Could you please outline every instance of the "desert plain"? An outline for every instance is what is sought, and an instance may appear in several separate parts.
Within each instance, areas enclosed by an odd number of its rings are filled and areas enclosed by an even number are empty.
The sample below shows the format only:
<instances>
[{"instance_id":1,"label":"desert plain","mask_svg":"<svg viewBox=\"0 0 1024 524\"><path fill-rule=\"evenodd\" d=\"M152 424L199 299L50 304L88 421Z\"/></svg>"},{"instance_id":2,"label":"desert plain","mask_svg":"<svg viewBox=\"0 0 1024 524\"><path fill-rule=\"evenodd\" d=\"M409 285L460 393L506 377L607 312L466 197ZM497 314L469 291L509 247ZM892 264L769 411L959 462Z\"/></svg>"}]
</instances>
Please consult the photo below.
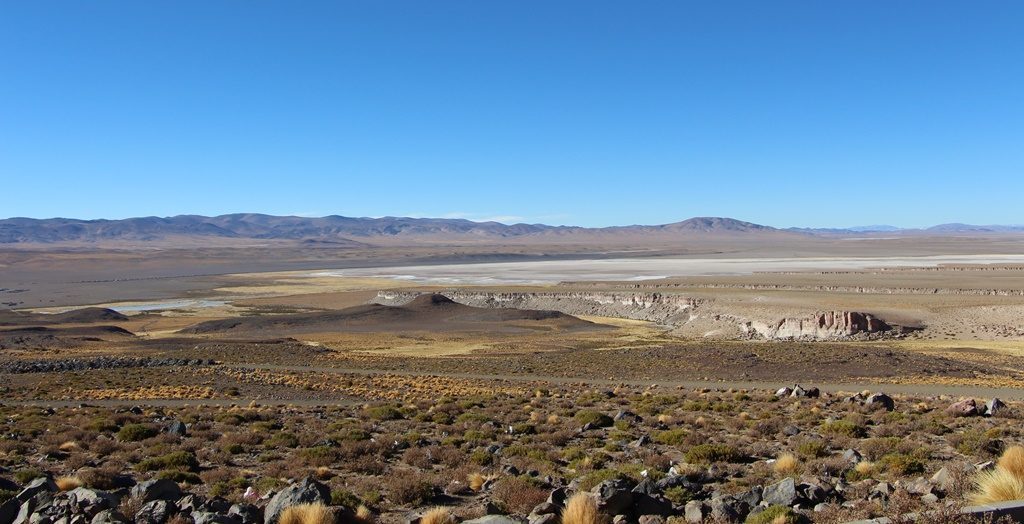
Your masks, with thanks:
<instances>
[{"instance_id":1,"label":"desert plain","mask_svg":"<svg viewBox=\"0 0 1024 524\"><path fill-rule=\"evenodd\" d=\"M1024 435L1024 235L1016 233L816 234L715 228L671 236L664 232L600 231L563 238L386 238L342 245L275 240L12 243L0 250L0 343L2 518L75 510L96 522L276 522L289 503L322 502L339 520L440 523L448 519L554 524L571 519L565 508L573 494L590 493L598 513L615 522L840 522L917 512L936 522L959 521L961 507L986 500L985 478L1009 467Z\"/></svg>"}]
</instances>

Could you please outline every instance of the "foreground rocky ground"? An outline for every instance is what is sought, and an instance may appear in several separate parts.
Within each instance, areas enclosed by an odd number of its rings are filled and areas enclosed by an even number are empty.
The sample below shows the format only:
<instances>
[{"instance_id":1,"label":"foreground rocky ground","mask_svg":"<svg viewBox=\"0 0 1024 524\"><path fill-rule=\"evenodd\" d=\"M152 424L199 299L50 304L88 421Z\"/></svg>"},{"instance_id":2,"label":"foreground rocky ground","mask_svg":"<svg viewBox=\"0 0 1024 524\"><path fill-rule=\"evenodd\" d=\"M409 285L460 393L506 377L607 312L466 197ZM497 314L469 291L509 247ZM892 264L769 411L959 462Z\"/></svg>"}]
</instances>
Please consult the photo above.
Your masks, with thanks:
<instances>
[{"instance_id":1,"label":"foreground rocky ground","mask_svg":"<svg viewBox=\"0 0 1024 524\"><path fill-rule=\"evenodd\" d=\"M530 392L466 395L412 401L328 407L262 406L99 407L84 405L65 409L13 404L0 408L0 522L197 522L276 522L285 506L319 501L330 508L329 519L350 522L372 520L386 523L416 521L429 507L446 506L459 521L501 514L519 523L556 524L567 497L578 492L592 492L603 515L618 522L654 524L669 520L734 522L789 521L837 522L910 511L949 513L963 504L977 471L987 469L1005 448L1021 441L1020 405L993 400L853 394L818 394L812 387L769 391L614 388L583 390L560 386Z\"/></svg>"}]
</instances>

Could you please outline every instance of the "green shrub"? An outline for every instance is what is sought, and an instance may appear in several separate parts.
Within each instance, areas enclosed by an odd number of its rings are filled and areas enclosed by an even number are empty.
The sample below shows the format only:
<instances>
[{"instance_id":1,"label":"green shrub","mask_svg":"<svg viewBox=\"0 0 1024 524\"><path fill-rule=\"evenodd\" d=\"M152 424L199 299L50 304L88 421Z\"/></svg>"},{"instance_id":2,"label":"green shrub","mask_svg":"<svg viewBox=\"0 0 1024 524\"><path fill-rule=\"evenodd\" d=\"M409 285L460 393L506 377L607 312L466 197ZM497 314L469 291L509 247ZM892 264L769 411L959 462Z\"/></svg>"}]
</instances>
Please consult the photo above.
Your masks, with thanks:
<instances>
[{"instance_id":1,"label":"green shrub","mask_svg":"<svg viewBox=\"0 0 1024 524\"><path fill-rule=\"evenodd\" d=\"M202 484L201 478L196 474L191 472L176 470L165 470L158 473L157 478L171 480L178 483L191 484Z\"/></svg>"},{"instance_id":2,"label":"green shrub","mask_svg":"<svg viewBox=\"0 0 1024 524\"><path fill-rule=\"evenodd\" d=\"M193 472L198 471L199 465L197 458L193 453L185 451L177 451L162 456L149 458L139 462L136 466L136 470L142 472L162 470L173 470Z\"/></svg>"},{"instance_id":3,"label":"green shrub","mask_svg":"<svg viewBox=\"0 0 1024 524\"><path fill-rule=\"evenodd\" d=\"M287 432L278 432L266 441L266 446L272 448L281 447L294 448L299 445L299 439L294 435Z\"/></svg>"},{"instance_id":4,"label":"green shrub","mask_svg":"<svg viewBox=\"0 0 1024 524\"><path fill-rule=\"evenodd\" d=\"M487 466L492 464L494 460L494 455L483 449L479 449L470 454L470 461L476 464L483 466Z\"/></svg>"},{"instance_id":5,"label":"green shrub","mask_svg":"<svg viewBox=\"0 0 1024 524\"><path fill-rule=\"evenodd\" d=\"M112 420L108 418L96 418L87 425L87 429L98 432L112 432L118 430L117 424Z\"/></svg>"},{"instance_id":6,"label":"green shrub","mask_svg":"<svg viewBox=\"0 0 1024 524\"><path fill-rule=\"evenodd\" d=\"M796 448L797 452L806 457L811 458L818 458L823 457L828 454L828 447L824 441L816 439L810 439L800 443Z\"/></svg>"},{"instance_id":7,"label":"green shrub","mask_svg":"<svg viewBox=\"0 0 1024 524\"><path fill-rule=\"evenodd\" d=\"M693 464L702 464L718 462L739 462L743 460L743 456L732 446L721 444L701 444L691 448L686 452L685 457L687 462Z\"/></svg>"},{"instance_id":8,"label":"green shrub","mask_svg":"<svg viewBox=\"0 0 1024 524\"><path fill-rule=\"evenodd\" d=\"M865 437L867 433L864 427L846 420L837 420L822 424L821 429L822 433L834 435L840 435L852 438L861 438Z\"/></svg>"},{"instance_id":9,"label":"green shrub","mask_svg":"<svg viewBox=\"0 0 1024 524\"><path fill-rule=\"evenodd\" d=\"M376 420L397 420L403 418L402 412L396 407L389 405L384 405L382 406L376 406L368 408L366 412L369 417Z\"/></svg>"},{"instance_id":10,"label":"green shrub","mask_svg":"<svg viewBox=\"0 0 1024 524\"><path fill-rule=\"evenodd\" d=\"M664 490L663 494L666 499L677 505L684 505L688 502L694 499L694 494L686 488L682 486L675 486Z\"/></svg>"},{"instance_id":11,"label":"green shrub","mask_svg":"<svg viewBox=\"0 0 1024 524\"><path fill-rule=\"evenodd\" d=\"M748 516L744 523L748 524L801 524L807 521L805 518L797 513L789 507L774 505L768 507L762 512Z\"/></svg>"},{"instance_id":12,"label":"green shrub","mask_svg":"<svg viewBox=\"0 0 1024 524\"><path fill-rule=\"evenodd\" d=\"M677 428L675 429L667 430L658 432L653 435L652 439L656 442L667 445L679 446L685 443L685 440L689 433L689 432L682 428Z\"/></svg>"},{"instance_id":13,"label":"green shrub","mask_svg":"<svg viewBox=\"0 0 1024 524\"><path fill-rule=\"evenodd\" d=\"M896 475L905 475L923 473L925 470L925 463L921 460L913 456L901 453L892 453L880 458L879 463L887 468L892 473Z\"/></svg>"},{"instance_id":14,"label":"green shrub","mask_svg":"<svg viewBox=\"0 0 1024 524\"><path fill-rule=\"evenodd\" d=\"M614 424L614 420L606 414L592 410L584 410L577 412L574 416L574 418L579 424L584 425L589 424L595 427L609 427Z\"/></svg>"},{"instance_id":15,"label":"green shrub","mask_svg":"<svg viewBox=\"0 0 1024 524\"><path fill-rule=\"evenodd\" d=\"M349 491L342 489L336 489L331 491L331 506L342 506L354 510L362 503L356 495Z\"/></svg>"},{"instance_id":16,"label":"green shrub","mask_svg":"<svg viewBox=\"0 0 1024 524\"><path fill-rule=\"evenodd\" d=\"M117 432L117 438L124 442L136 442L157 436L159 432L157 428L153 426L144 424L126 424Z\"/></svg>"},{"instance_id":17,"label":"green shrub","mask_svg":"<svg viewBox=\"0 0 1024 524\"><path fill-rule=\"evenodd\" d=\"M27 484L33 480L45 476L43 472L35 468L27 468L16 471L13 476L17 482L22 485Z\"/></svg>"},{"instance_id":18,"label":"green shrub","mask_svg":"<svg viewBox=\"0 0 1024 524\"><path fill-rule=\"evenodd\" d=\"M520 423L512 426L513 433L518 434L522 434L527 435L536 433L535 427L531 424L527 423Z\"/></svg>"}]
</instances>

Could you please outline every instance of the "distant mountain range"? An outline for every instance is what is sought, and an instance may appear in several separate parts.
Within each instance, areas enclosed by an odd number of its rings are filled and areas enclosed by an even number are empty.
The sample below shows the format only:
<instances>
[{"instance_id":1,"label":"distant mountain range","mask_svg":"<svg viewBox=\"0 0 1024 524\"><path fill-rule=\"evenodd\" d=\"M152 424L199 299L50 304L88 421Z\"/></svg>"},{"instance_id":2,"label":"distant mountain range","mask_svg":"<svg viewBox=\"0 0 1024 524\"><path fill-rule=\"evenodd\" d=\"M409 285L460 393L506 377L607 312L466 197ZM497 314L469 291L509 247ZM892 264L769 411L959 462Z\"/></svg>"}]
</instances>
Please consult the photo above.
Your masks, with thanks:
<instances>
[{"instance_id":1,"label":"distant mountain range","mask_svg":"<svg viewBox=\"0 0 1024 524\"><path fill-rule=\"evenodd\" d=\"M292 240L314 245L353 247L371 244L382 239L415 240L444 240L547 239L551 241L565 241L575 239L647 237L665 239L689 236L769 234L782 235L837 235L894 233L898 234L919 233L949 234L954 233L1005 233L1024 232L1024 226L980 226L964 224L944 224L925 229L903 229L887 225L864 226L837 229L777 228L722 217L698 217L670 224L621 226L597 228L535 224L506 224L495 222L475 222L463 219L416 218L399 217L357 218L332 215L314 218L257 214L230 214L218 216L183 215L171 217L144 217L115 220L84 220L61 218L42 219L14 218L0 220L0 244L125 241L142 242L181 239L207 239Z\"/></svg>"}]
</instances>

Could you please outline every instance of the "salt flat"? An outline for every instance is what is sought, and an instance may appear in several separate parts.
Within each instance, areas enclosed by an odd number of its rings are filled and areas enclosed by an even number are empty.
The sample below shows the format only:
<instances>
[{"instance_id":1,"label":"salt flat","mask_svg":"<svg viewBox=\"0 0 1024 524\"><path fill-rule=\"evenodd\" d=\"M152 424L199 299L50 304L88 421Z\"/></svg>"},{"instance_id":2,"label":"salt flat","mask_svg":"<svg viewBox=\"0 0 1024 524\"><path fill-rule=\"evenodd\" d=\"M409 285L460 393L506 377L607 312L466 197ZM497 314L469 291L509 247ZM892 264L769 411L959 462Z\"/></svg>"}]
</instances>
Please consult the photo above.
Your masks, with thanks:
<instances>
[{"instance_id":1,"label":"salt flat","mask_svg":"<svg viewBox=\"0 0 1024 524\"><path fill-rule=\"evenodd\" d=\"M975 255L941 255L910 257L815 257L789 258L626 258L587 260L563 260L486 263L423 265L340 269L311 272L309 277L373 277L403 280L413 283L454 285L541 284L563 281L613 281L642 280L675 277L721 275L747 275L758 272L856 270L887 267L930 267L953 264L1024 264L1024 254L980 254Z\"/></svg>"}]
</instances>

